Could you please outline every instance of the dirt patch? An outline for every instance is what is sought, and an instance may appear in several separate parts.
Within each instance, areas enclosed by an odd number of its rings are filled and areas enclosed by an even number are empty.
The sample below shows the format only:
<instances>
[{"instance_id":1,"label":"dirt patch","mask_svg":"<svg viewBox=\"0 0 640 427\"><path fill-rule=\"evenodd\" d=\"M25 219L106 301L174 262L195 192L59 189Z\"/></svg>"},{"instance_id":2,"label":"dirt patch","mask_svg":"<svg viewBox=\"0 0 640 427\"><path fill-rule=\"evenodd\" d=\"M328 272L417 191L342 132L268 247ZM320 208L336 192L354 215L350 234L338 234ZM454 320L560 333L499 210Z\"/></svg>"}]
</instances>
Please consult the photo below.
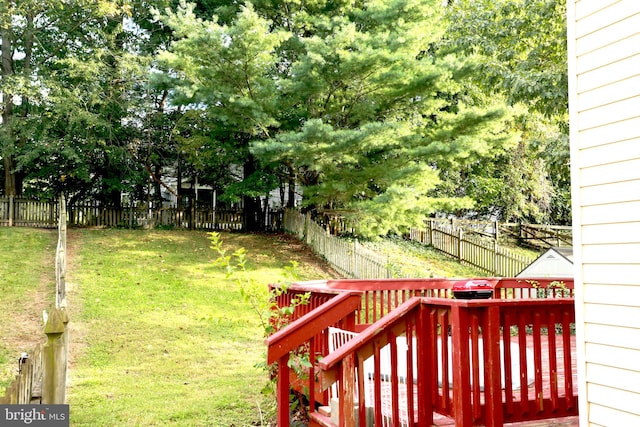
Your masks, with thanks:
<instances>
[{"instance_id":1,"label":"dirt patch","mask_svg":"<svg viewBox=\"0 0 640 427\"><path fill-rule=\"evenodd\" d=\"M341 275L337 272L324 260L315 253L307 245L291 235L282 233L275 236L275 241L280 245L282 245L282 251L293 255L293 260L297 261L300 265L304 265L311 269L316 270L322 276L317 279L324 278L341 278Z\"/></svg>"},{"instance_id":2,"label":"dirt patch","mask_svg":"<svg viewBox=\"0 0 640 427\"><path fill-rule=\"evenodd\" d=\"M12 316L12 323L8 332L2 327L2 340L8 349L16 349L16 357L22 352L31 353L33 349L38 343L46 341L46 337L44 334L44 321L43 312L50 307L50 281L48 277L47 279L41 279L38 285L28 296L24 302L21 302L22 311L16 311Z\"/></svg>"}]
</instances>

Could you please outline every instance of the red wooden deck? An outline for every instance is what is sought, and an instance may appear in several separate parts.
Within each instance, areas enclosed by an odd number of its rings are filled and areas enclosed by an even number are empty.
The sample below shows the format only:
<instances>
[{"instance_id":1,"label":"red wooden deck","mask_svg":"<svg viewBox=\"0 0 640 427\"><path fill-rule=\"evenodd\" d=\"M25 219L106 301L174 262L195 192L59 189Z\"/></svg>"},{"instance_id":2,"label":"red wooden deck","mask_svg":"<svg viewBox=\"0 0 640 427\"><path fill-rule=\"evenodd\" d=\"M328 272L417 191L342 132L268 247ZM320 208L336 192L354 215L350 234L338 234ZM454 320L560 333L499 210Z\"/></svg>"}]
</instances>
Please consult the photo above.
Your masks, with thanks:
<instances>
[{"instance_id":1,"label":"red wooden deck","mask_svg":"<svg viewBox=\"0 0 640 427\"><path fill-rule=\"evenodd\" d=\"M279 362L278 384L279 408L278 426L288 427L288 393L291 386L307 390L311 403L311 427L346 427L369 424L356 422L356 415L368 416L376 426L512 426L577 426L577 379L573 330L574 306L571 298L558 298L555 291L549 291L559 283L551 279L490 279L495 293L490 300L453 300L446 297L454 281L443 279L340 281L290 288L288 293L312 292L311 306L295 313L290 324L269 338L268 363ZM308 381L295 383L287 368L289 352L301 346L315 355ZM330 326L361 332L330 354L328 347L328 330ZM333 384L339 397L334 410L342 415L332 423L327 407L330 400L327 388ZM559 284L570 293L574 282L564 279ZM278 301L279 306L285 306L289 297L285 294ZM366 396L360 403L356 402L357 396ZM358 408L355 412L343 410L350 407ZM510 345L497 344L510 340Z\"/></svg>"},{"instance_id":2,"label":"red wooden deck","mask_svg":"<svg viewBox=\"0 0 640 427\"><path fill-rule=\"evenodd\" d=\"M505 426L578 426L578 416L568 417L511 423L504 423ZM551 386L552 382L550 376L551 369L548 357L543 357L542 362L542 381L543 399L552 399L553 392ZM392 396L390 382L383 381L381 402L383 417L391 418ZM456 422L453 418L434 412L434 426L454 426ZM407 391L403 383L399 388L399 407L406 408ZM565 370L563 364L559 362L557 372L557 383L562 385L565 381ZM573 388L573 394L577 394L577 371L576 364L572 362L572 368L571 372ZM562 337L556 337L557 360L563 360L564 356L562 349ZM536 387L533 381L527 389L528 396L534 396L536 392ZM543 340L541 348L543 354L548 356L549 352L548 342ZM521 401L521 390L513 390L513 400ZM571 336L571 353L575 355L576 347L575 336ZM417 386L414 385L414 407L418 407L418 397ZM373 385L371 381L366 387L370 395L368 400L372 400ZM401 425L408 425L405 411L400 417ZM528 337L527 347L533 349L532 337ZM567 398L566 393L559 392L557 398ZM480 402L484 405L484 396L481 392L480 397ZM504 400L506 400L506 391L502 390ZM518 339L514 337L512 341L517 344ZM453 399L453 391L449 390L449 394ZM417 426L417 419L413 423Z\"/></svg>"}]
</instances>

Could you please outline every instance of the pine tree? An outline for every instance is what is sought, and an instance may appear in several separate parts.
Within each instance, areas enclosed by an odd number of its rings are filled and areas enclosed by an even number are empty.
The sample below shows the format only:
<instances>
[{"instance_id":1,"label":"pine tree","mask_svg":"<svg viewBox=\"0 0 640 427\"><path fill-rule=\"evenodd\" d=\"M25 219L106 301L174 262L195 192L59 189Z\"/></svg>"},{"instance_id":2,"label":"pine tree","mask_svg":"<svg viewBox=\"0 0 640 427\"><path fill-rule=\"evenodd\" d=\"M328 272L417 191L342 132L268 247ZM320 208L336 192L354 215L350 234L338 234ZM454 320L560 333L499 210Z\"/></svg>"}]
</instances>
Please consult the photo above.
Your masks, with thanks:
<instances>
[{"instance_id":1,"label":"pine tree","mask_svg":"<svg viewBox=\"0 0 640 427\"><path fill-rule=\"evenodd\" d=\"M438 48L445 26L439 1L369 1L359 7L345 6L335 15L306 15L306 34L296 36L303 49L281 83L281 103L299 124L291 124L268 140L254 142L254 152L259 156L286 162L304 185L305 207L317 210L338 209L351 220L360 235L373 236L406 231L407 227L420 224L427 215L440 211L471 207L472 201L467 197L436 197L434 190L440 181L439 168L454 168L483 156L492 156L509 138L503 127L501 109L479 108L466 102L465 87L461 82L467 71L464 62L452 55L441 55Z\"/></svg>"}]
</instances>

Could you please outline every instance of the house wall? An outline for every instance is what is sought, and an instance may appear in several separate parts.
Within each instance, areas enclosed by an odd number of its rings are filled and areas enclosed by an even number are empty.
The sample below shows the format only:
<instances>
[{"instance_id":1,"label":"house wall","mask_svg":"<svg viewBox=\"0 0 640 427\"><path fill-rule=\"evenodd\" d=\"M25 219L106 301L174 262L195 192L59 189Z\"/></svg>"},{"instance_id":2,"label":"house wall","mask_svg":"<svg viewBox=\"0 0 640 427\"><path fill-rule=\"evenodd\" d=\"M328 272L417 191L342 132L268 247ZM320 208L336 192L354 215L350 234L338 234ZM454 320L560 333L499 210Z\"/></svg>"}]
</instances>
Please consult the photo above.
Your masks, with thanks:
<instances>
[{"instance_id":1,"label":"house wall","mask_svg":"<svg viewBox=\"0 0 640 427\"><path fill-rule=\"evenodd\" d=\"M569 79L572 169L572 184L577 330L579 346L580 425L623 426L640 425L640 0L568 0Z\"/></svg>"}]
</instances>

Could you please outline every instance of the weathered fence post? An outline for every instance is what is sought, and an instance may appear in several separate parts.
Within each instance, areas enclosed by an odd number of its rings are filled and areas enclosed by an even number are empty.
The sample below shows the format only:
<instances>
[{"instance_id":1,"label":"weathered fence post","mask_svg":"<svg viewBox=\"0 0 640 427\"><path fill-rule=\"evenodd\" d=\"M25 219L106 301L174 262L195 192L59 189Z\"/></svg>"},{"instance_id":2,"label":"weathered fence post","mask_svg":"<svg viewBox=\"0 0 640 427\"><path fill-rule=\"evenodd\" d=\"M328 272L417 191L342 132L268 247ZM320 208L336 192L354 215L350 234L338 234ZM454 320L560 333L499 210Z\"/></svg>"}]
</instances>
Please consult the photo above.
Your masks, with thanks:
<instances>
[{"instance_id":1,"label":"weathered fence post","mask_svg":"<svg viewBox=\"0 0 640 427\"><path fill-rule=\"evenodd\" d=\"M9 196L9 200L8 219L8 225L9 227L13 226L14 214L14 196Z\"/></svg>"},{"instance_id":2,"label":"weathered fence post","mask_svg":"<svg viewBox=\"0 0 640 427\"><path fill-rule=\"evenodd\" d=\"M59 220L58 229L59 233L55 259L56 285L56 307L60 307L64 303L66 296L66 235L67 225L66 202L63 194L59 202Z\"/></svg>"},{"instance_id":3,"label":"weathered fence post","mask_svg":"<svg viewBox=\"0 0 640 427\"><path fill-rule=\"evenodd\" d=\"M47 336L47 341L43 348L43 365L44 373L42 387L42 404L63 404L65 400L65 394L67 363L66 356L67 352L65 346L66 325L68 322L68 316L65 310L53 307L49 312L45 327L45 333Z\"/></svg>"},{"instance_id":4,"label":"weathered fence post","mask_svg":"<svg viewBox=\"0 0 640 427\"><path fill-rule=\"evenodd\" d=\"M502 274L500 273L499 262L499 246L497 240L494 241L493 249L493 253L494 257L493 262L493 270L492 274L497 275Z\"/></svg>"},{"instance_id":5,"label":"weathered fence post","mask_svg":"<svg viewBox=\"0 0 640 427\"><path fill-rule=\"evenodd\" d=\"M134 209L134 204L132 200L130 200L129 203L129 217L128 226L129 230L133 229L133 225Z\"/></svg>"},{"instance_id":6,"label":"weathered fence post","mask_svg":"<svg viewBox=\"0 0 640 427\"><path fill-rule=\"evenodd\" d=\"M354 247L353 255L354 253L353 260L353 272L354 278L360 278L359 272L358 259L358 248L359 246L358 239L354 239L353 249Z\"/></svg>"},{"instance_id":7,"label":"weathered fence post","mask_svg":"<svg viewBox=\"0 0 640 427\"><path fill-rule=\"evenodd\" d=\"M424 242L427 244L433 246L434 244L433 234L434 226L434 222L435 221L431 220L427 223L429 223L429 229L428 238L428 242Z\"/></svg>"}]
</instances>

